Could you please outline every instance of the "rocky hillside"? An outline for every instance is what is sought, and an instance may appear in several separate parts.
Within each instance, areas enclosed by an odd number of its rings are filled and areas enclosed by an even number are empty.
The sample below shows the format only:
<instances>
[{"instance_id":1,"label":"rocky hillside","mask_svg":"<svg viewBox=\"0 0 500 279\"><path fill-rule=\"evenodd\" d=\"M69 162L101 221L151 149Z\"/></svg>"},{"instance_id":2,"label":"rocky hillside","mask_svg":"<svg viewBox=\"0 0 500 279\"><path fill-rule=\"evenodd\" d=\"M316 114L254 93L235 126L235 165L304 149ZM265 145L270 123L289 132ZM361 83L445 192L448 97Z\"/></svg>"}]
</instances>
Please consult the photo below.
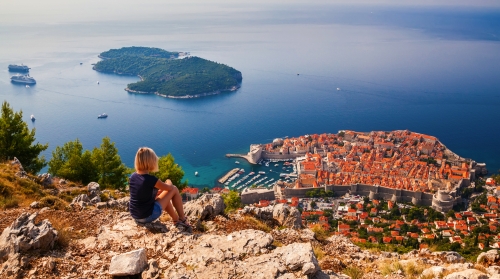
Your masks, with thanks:
<instances>
[{"instance_id":1,"label":"rocky hillside","mask_svg":"<svg viewBox=\"0 0 500 279\"><path fill-rule=\"evenodd\" d=\"M40 208L40 202L32 202L30 206L20 206L3 210L0 214L0 274L6 278L217 278L445 278L500 278L500 256L495 249L479 255L477 264L468 262L456 252L433 252L428 250L414 251L403 255L376 251L362 250L343 236L320 237L310 230L302 228L297 210L282 204L259 209L248 207L235 214L225 215L223 199L218 195L206 195L185 205L186 212L195 228L193 233L178 231L164 214L159 221L147 226L138 226L126 211L128 199L123 193L116 193L105 201L101 197L105 196L96 183L91 183L78 192L72 201L59 210L52 206ZM60 184L55 185L51 191L61 188Z\"/></svg>"}]
</instances>

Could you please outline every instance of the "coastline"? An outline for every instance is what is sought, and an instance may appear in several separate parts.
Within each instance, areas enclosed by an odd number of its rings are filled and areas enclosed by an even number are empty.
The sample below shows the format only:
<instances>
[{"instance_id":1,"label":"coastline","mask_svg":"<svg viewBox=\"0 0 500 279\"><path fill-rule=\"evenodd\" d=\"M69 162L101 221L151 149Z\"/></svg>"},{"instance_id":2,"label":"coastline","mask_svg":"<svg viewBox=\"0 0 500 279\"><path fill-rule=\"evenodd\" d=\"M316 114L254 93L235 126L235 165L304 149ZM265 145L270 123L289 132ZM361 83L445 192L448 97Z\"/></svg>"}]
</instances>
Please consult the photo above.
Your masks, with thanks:
<instances>
[{"instance_id":1,"label":"coastline","mask_svg":"<svg viewBox=\"0 0 500 279\"><path fill-rule=\"evenodd\" d=\"M153 94L161 97L175 99L187 99L196 98L220 94L224 92L233 92L239 89L241 85L237 85L230 89L216 90L217 91L203 93L192 95L174 96L170 95L162 94L158 92L149 92L139 91L133 90L127 87L124 90L130 93L143 94ZM143 80L141 76L140 75L141 81Z\"/></svg>"},{"instance_id":2,"label":"coastline","mask_svg":"<svg viewBox=\"0 0 500 279\"><path fill-rule=\"evenodd\" d=\"M175 96L171 95L162 94L158 92L151 92L139 91L133 90L127 87L124 90L130 93L141 94L153 94L162 97L166 98L179 99L187 99L203 97L208 96L216 95L220 94L224 92L233 92L238 90L241 86L241 84L232 87L228 89L217 90L210 92L203 93L192 95ZM113 72L102 71L95 69L95 65L91 68L96 71L101 73L112 74L132 76L136 76L139 77L140 81L144 81L144 78L140 75L130 74L126 73L122 73L113 71ZM106 59L108 58L104 58L102 59ZM101 58L103 57L98 56Z\"/></svg>"}]
</instances>

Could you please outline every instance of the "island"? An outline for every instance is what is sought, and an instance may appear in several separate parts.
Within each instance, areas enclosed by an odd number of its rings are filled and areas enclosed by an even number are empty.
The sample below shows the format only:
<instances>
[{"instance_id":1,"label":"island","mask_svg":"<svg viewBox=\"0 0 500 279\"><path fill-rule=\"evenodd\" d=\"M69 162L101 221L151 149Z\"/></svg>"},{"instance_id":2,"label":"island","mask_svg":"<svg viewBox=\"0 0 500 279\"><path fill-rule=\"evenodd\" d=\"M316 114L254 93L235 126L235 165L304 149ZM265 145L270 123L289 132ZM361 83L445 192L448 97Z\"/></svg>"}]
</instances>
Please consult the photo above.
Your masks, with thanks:
<instances>
[{"instance_id":1,"label":"island","mask_svg":"<svg viewBox=\"0 0 500 279\"><path fill-rule=\"evenodd\" d=\"M95 64L93 69L99 72L126 75L136 75L140 78L139 82L128 84L125 90L132 93L151 94L155 94L162 97L175 98L193 98L218 94L229 91L235 91L240 87L242 79L241 72L229 66L193 56L186 56L180 60L183 53L175 52L170 52L159 48L141 47L125 47L118 49L112 49L108 51L102 52L99 56L102 60Z\"/></svg>"}]
</instances>

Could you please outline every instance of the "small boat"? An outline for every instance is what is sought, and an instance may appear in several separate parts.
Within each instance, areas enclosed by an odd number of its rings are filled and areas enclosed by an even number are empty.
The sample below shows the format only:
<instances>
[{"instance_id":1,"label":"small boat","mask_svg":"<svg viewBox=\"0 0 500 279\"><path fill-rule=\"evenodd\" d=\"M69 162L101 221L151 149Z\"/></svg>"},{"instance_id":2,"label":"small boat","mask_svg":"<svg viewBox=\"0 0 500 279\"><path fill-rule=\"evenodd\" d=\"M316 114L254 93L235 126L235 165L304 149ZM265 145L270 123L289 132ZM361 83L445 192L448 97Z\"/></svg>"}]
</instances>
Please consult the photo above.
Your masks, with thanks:
<instances>
[{"instance_id":1,"label":"small boat","mask_svg":"<svg viewBox=\"0 0 500 279\"><path fill-rule=\"evenodd\" d=\"M337 87L336 90L338 91L342 90L341 89Z\"/></svg>"},{"instance_id":2,"label":"small boat","mask_svg":"<svg viewBox=\"0 0 500 279\"><path fill-rule=\"evenodd\" d=\"M257 172L262 175L265 174L265 173L266 172L262 171Z\"/></svg>"},{"instance_id":3,"label":"small boat","mask_svg":"<svg viewBox=\"0 0 500 279\"><path fill-rule=\"evenodd\" d=\"M239 161L235 161L235 164L240 164L240 162Z\"/></svg>"},{"instance_id":4,"label":"small boat","mask_svg":"<svg viewBox=\"0 0 500 279\"><path fill-rule=\"evenodd\" d=\"M33 114L30 116L31 121L35 122L34 121L36 120Z\"/></svg>"},{"instance_id":5,"label":"small boat","mask_svg":"<svg viewBox=\"0 0 500 279\"><path fill-rule=\"evenodd\" d=\"M30 86L28 85L24 86L27 88L30 88Z\"/></svg>"},{"instance_id":6,"label":"small boat","mask_svg":"<svg viewBox=\"0 0 500 279\"><path fill-rule=\"evenodd\" d=\"M273 165L276 167L277 167L280 165L278 164Z\"/></svg>"},{"instance_id":7,"label":"small boat","mask_svg":"<svg viewBox=\"0 0 500 279\"><path fill-rule=\"evenodd\" d=\"M81 65L84 63L80 62L80 66Z\"/></svg>"},{"instance_id":8,"label":"small boat","mask_svg":"<svg viewBox=\"0 0 500 279\"><path fill-rule=\"evenodd\" d=\"M105 113L98 115L97 119L98 118L106 118L109 116Z\"/></svg>"},{"instance_id":9,"label":"small boat","mask_svg":"<svg viewBox=\"0 0 500 279\"><path fill-rule=\"evenodd\" d=\"M254 175L256 173L253 172L251 172L247 175Z\"/></svg>"},{"instance_id":10,"label":"small boat","mask_svg":"<svg viewBox=\"0 0 500 279\"><path fill-rule=\"evenodd\" d=\"M198 176L198 172L196 170L195 175L196 176Z\"/></svg>"},{"instance_id":11,"label":"small boat","mask_svg":"<svg viewBox=\"0 0 500 279\"><path fill-rule=\"evenodd\" d=\"M97 84L99 84L99 81L97 81Z\"/></svg>"}]
</instances>

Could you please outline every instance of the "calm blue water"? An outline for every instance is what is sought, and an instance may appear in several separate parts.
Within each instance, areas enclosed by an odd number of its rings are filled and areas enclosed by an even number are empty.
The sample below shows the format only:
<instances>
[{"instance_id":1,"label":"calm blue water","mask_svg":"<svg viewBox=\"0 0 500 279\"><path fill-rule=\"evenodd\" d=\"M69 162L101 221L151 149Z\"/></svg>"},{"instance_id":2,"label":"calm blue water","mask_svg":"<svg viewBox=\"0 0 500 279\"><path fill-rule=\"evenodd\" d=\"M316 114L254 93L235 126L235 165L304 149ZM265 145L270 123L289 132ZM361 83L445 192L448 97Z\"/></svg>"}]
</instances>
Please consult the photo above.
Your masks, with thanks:
<instances>
[{"instance_id":1,"label":"calm blue water","mask_svg":"<svg viewBox=\"0 0 500 279\"><path fill-rule=\"evenodd\" d=\"M286 8L279 6L241 12L215 12L164 17L156 14L138 19L97 21L20 23L0 21L0 99L8 101L15 110L22 110L30 127L35 127L38 141L50 144L45 156L50 159L52 149L78 137L87 150L99 145L105 135L116 143L123 161L132 168L135 151L141 146L150 146L160 155L171 152L185 171L190 184L212 186L216 178L236 166L233 159L225 159L225 153L246 153L250 144L270 142L273 138L325 132L336 133L340 128L361 131L406 129L436 136L450 149L462 156L487 163L490 172L500 169L500 16L500 10L421 8L390 8L321 6L290 6ZM97 73L91 69L99 53L109 49L132 45L158 47L173 51L189 51L193 55L230 65L243 73L242 88L236 92L198 99L184 100L165 99L160 97L129 94L122 89L138 78ZM10 84L7 65L11 63L24 63L31 67L31 74L39 82L30 88ZM104 111L110 116L98 121L97 115ZM28 120L32 113L38 118L34 124ZM250 165L243 163L239 166L250 170Z\"/></svg>"}]
</instances>

